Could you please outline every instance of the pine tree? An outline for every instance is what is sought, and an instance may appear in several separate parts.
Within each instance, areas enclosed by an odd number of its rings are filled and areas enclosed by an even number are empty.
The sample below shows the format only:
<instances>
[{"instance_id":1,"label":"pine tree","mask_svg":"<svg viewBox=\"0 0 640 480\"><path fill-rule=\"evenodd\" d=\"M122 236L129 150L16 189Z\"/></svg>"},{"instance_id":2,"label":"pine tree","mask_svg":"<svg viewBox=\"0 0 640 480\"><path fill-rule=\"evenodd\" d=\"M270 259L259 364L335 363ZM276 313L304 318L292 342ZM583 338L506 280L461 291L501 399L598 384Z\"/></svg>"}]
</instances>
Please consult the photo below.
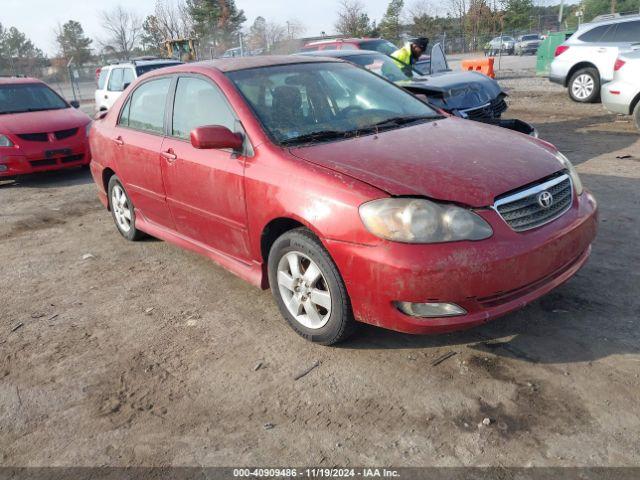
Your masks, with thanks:
<instances>
[{"instance_id":1,"label":"pine tree","mask_svg":"<svg viewBox=\"0 0 640 480\"><path fill-rule=\"evenodd\" d=\"M401 39L402 29L401 20L401 16L404 5L404 0L391 0L387 8L386 12L379 25L379 30L383 38L395 43L398 43Z\"/></svg>"},{"instance_id":2,"label":"pine tree","mask_svg":"<svg viewBox=\"0 0 640 480\"><path fill-rule=\"evenodd\" d=\"M244 11L237 8L234 0L188 0L187 4L188 10L194 24L194 30L201 44L210 44L218 52L237 44L242 25L246 20Z\"/></svg>"},{"instance_id":3,"label":"pine tree","mask_svg":"<svg viewBox=\"0 0 640 480\"><path fill-rule=\"evenodd\" d=\"M56 40L58 44L60 55L67 60L73 58L76 65L81 65L87 62L91 56L90 46L93 41L85 35L81 22L70 20L63 25L59 27L56 33Z\"/></svg>"}]
</instances>

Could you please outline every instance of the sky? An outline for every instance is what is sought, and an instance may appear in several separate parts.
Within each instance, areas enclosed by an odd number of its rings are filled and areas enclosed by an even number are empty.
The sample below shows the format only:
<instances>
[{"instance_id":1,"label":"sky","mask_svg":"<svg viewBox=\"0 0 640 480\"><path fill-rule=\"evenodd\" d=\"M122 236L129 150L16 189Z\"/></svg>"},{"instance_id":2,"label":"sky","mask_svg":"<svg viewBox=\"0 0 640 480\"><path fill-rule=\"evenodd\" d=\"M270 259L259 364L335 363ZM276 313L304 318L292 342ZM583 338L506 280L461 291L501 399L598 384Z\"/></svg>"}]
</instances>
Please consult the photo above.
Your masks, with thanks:
<instances>
[{"instance_id":1,"label":"sky","mask_svg":"<svg viewBox=\"0 0 640 480\"><path fill-rule=\"evenodd\" d=\"M71 19L80 21L86 33L92 38L99 38L103 36L99 18L99 11L110 9L120 4L139 13L143 17L153 12L156 0L0 0L0 22L6 28L14 26L27 35L35 45L49 55L55 54L54 30L58 23L64 23ZM284 24L288 19L298 19L306 26L305 36L319 35L323 31L329 34L333 32L339 0L235 0L238 7L244 10L247 18L247 26L251 25L257 16L262 16L270 21ZM365 0L364 3L371 19L380 20L386 9L389 0Z\"/></svg>"}]
</instances>

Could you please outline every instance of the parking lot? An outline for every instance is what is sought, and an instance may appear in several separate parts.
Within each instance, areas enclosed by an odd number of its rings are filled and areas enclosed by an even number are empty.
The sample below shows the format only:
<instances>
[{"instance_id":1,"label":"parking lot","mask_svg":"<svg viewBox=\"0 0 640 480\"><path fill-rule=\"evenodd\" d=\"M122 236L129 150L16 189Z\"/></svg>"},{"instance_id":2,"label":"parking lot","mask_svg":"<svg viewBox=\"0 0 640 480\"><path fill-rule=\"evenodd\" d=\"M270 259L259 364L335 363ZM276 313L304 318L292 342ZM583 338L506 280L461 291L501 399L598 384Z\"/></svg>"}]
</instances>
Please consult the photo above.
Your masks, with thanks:
<instances>
[{"instance_id":1,"label":"parking lot","mask_svg":"<svg viewBox=\"0 0 640 480\"><path fill-rule=\"evenodd\" d=\"M600 228L590 261L571 281L521 311L469 331L441 336L410 336L363 325L352 340L333 348L314 345L295 335L284 322L268 291L259 291L202 257L154 239L130 244L117 233L109 213L102 208L87 169L32 176L0 185L0 464L21 466L238 465L283 465L506 466L620 466L640 463L640 298L640 255L637 245L640 234L640 136L630 120L606 113L601 105L573 104L563 89L533 75L534 57L503 59L498 80L510 92L508 116L535 123L542 139L552 142L575 163L584 183L600 202Z\"/></svg>"}]
</instances>

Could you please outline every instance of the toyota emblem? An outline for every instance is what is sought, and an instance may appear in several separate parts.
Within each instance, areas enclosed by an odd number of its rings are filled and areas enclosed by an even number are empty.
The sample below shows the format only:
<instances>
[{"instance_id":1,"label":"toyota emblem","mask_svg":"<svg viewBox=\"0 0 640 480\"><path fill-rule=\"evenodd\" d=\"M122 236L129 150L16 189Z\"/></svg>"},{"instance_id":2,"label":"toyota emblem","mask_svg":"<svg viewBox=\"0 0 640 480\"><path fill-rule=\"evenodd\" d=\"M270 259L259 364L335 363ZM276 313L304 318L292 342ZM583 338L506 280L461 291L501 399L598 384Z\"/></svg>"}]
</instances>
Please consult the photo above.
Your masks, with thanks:
<instances>
[{"instance_id":1,"label":"toyota emblem","mask_svg":"<svg viewBox=\"0 0 640 480\"><path fill-rule=\"evenodd\" d=\"M538 204L543 208L545 209L549 209L553 204L554 200L553 195L548 191L543 191L538 195L537 200Z\"/></svg>"}]
</instances>

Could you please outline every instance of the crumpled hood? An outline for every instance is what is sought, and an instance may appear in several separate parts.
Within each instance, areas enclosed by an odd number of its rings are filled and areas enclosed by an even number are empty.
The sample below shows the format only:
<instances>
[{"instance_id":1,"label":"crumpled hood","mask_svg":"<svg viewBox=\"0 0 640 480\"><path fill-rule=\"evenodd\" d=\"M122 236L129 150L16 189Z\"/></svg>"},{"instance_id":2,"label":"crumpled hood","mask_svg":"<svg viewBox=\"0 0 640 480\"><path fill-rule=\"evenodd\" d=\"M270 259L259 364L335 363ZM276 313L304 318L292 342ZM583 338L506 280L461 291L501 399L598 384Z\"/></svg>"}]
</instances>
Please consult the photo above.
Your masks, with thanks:
<instances>
[{"instance_id":1,"label":"crumpled hood","mask_svg":"<svg viewBox=\"0 0 640 480\"><path fill-rule=\"evenodd\" d=\"M50 133L56 131L82 127L89 123L91 120L86 114L74 108L66 108L64 109L0 115L0 133L20 134L35 133Z\"/></svg>"},{"instance_id":2,"label":"crumpled hood","mask_svg":"<svg viewBox=\"0 0 640 480\"><path fill-rule=\"evenodd\" d=\"M397 82L398 86L405 88L416 94L422 93L430 97L430 102L436 106L448 111L473 108L485 105L500 95L504 93L496 81L478 72L444 72L417 78L411 81Z\"/></svg>"},{"instance_id":3,"label":"crumpled hood","mask_svg":"<svg viewBox=\"0 0 640 480\"><path fill-rule=\"evenodd\" d=\"M540 141L505 129L453 117L440 120L347 140L290 149L291 153L300 158L363 181L394 196L425 196L435 199L459 203L474 207L485 207L493 204L496 196L536 181L561 170L562 166L551 151Z\"/></svg>"}]
</instances>

